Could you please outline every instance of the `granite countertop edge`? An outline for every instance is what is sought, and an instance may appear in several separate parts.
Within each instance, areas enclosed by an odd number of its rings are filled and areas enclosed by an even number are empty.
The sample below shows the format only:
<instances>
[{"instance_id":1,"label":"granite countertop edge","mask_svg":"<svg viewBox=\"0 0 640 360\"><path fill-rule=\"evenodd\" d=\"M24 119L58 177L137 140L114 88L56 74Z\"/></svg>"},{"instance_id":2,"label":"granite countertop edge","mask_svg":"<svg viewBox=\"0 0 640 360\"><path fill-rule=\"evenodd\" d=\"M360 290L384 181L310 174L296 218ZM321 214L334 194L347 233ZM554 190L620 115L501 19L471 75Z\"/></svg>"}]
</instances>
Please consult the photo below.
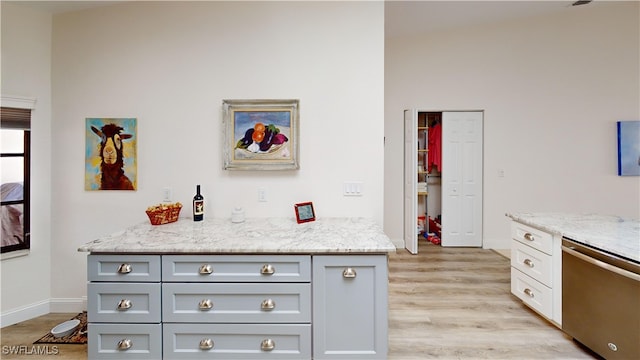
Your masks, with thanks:
<instances>
[{"instance_id":1,"label":"granite countertop edge","mask_svg":"<svg viewBox=\"0 0 640 360\"><path fill-rule=\"evenodd\" d=\"M295 219L283 218L252 218L243 223L235 224L228 219L210 219L200 222L195 222L183 217L178 222L155 226L148 223L140 223L82 245L76 250L97 254L209 254L284 254L288 255L299 254L319 255L324 254L386 254L396 252L396 247L372 219L364 218L325 218L309 223L297 224Z\"/></svg>"}]
</instances>

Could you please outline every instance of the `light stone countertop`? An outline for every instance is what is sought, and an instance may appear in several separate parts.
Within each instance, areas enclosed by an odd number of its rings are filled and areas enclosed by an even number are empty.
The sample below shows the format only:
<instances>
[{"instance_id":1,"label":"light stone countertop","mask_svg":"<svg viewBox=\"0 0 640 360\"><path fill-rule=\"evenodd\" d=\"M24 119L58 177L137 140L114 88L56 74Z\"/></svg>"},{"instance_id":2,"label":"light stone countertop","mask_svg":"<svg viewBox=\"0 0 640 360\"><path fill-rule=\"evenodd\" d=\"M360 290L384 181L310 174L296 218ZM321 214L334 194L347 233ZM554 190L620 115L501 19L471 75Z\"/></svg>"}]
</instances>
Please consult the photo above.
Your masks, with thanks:
<instances>
[{"instance_id":1,"label":"light stone countertop","mask_svg":"<svg viewBox=\"0 0 640 360\"><path fill-rule=\"evenodd\" d=\"M249 218L243 223L232 223L229 218L204 219L198 223L189 218L180 218L177 222L160 225L152 225L147 221L85 244L77 250L81 252L106 253L152 253L247 254L323 254L368 253L394 253L396 248L378 224L371 219L363 218L320 218L315 221L299 224L292 218Z\"/></svg>"},{"instance_id":2,"label":"light stone countertop","mask_svg":"<svg viewBox=\"0 0 640 360\"><path fill-rule=\"evenodd\" d=\"M506 215L514 220L541 230L560 235L575 241L640 263L640 220L607 215L563 213L507 213Z\"/></svg>"}]
</instances>

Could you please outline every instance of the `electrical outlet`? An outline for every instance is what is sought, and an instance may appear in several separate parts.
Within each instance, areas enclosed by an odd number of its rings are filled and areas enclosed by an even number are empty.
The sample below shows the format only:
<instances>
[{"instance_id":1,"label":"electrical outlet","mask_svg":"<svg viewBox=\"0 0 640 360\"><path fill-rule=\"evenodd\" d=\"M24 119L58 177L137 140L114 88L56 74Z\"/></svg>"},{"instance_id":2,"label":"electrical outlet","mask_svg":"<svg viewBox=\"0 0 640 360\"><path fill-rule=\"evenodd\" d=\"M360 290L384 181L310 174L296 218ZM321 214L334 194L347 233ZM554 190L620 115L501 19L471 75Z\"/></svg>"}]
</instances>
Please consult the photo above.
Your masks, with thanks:
<instances>
[{"instance_id":1,"label":"electrical outlet","mask_svg":"<svg viewBox=\"0 0 640 360\"><path fill-rule=\"evenodd\" d=\"M266 202L267 200L266 193L266 189L264 188L258 188L258 201L261 202Z\"/></svg>"},{"instance_id":2,"label":"electrical outlet","mask_svg":"<svg viewBox=\"0 0 640 360\"><path fill-rule=\"evenodd\" d=\"M163 202L171 202L172 200L172 190L170 187L166 187L164 188L163 189Z\"/></svg>"}]
</instances>

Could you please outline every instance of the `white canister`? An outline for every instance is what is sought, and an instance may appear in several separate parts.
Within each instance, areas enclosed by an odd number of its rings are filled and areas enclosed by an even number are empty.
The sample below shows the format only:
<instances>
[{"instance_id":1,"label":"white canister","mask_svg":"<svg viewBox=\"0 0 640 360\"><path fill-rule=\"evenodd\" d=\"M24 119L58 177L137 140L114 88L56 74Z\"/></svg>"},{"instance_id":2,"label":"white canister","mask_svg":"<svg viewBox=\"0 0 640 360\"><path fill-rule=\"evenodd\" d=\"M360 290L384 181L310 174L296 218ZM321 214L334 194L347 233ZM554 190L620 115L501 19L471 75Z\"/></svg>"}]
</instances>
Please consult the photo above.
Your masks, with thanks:
<instances>
[{"instance_id":1,"label":"white canister","mask_svg":"<svg viewBox=\"0 0 640 360\"><path fill-rule=\"evenodd\" d=\"M231 216L231 221L234 223L240 223L245 221L245 215L244 211L241 207L237 207L233 209Z\"/></svg>"}]
</instances>

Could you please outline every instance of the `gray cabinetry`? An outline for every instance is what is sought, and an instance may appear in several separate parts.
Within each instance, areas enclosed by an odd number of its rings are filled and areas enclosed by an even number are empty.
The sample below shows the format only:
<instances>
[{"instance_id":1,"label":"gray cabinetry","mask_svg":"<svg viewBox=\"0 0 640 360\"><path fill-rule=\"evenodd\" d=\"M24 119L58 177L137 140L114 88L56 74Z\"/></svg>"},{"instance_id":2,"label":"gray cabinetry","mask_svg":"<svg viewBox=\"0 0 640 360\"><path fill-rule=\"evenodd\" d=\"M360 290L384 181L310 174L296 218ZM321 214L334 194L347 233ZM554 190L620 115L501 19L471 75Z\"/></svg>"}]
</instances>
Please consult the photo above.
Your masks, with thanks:
<instances>
[{"instance_id":1,"label":"gray cabinetry","mask_svg":"<svg viewBox=\"0 0 640 360\"><path fill-rule=\"evenodd\" d=\"M346 256L313 256L313 329L314 359L386 359L388 347L387 324L388 286L387 255L350 255Z\"/></svg>"},{"instance_id":2,"label":"gray cabinetry","mask_svg":"<svg viewBox=\"0 0 640 360\"><path fill-rule=\"evenodd\" d=\"M88 335L88 359L157 359L162 356L161 329L161 304L160 300L161 288L160 255L89 255L88 260L88 289L87 293Z\"/></svg>"},{"instance_id":3,"label":"gray cabinetry","mask_svg":"<svg viewBox=\"0 0 640 360\"><path fill-rule=\"evenodd\" d=\"M88 285L89 359L336 359L385 359L387 352L387 254L355 255L144 255L92 255L88 259Z\"/></svg>"}]
</instances>

